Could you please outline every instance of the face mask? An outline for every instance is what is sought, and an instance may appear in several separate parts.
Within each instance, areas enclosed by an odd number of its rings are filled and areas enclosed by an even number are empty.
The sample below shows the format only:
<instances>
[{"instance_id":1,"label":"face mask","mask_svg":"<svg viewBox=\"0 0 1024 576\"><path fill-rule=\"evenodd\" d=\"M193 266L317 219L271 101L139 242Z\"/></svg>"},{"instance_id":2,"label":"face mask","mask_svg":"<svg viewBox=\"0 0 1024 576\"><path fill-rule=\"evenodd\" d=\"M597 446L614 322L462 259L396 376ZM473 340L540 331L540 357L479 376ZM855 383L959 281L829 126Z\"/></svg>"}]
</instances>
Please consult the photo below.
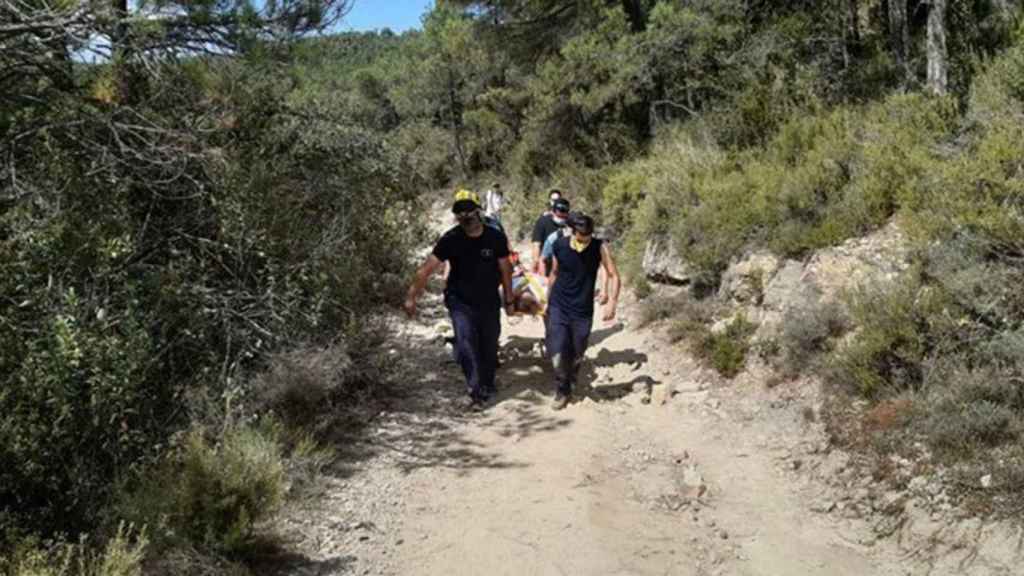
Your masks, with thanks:
<instances>
[{"instance_id":1,"label":"face mask","mask_svg":"<svg viewBox=\"0 0 1024 576\"><path fill-rule=\"evenodd\" d=\"M565 224L566 223L566 219L558 216L553 216L553 219L556 224L560 225L560 226Z\"/></svg>"},{"instance_id":2,"label":"face mask","mask_svg":"<svg viewBox=\"0 0 1024 576\"><path fill-rule=\"evenodd\" d=\"M574 234L571 238L570 244L573 249L578 252L583 252L589 245L593 236L586 236L580 237Z\"/></svg>"},{"instance_id":3,"label":"face mask","mask_svg":"<svg viewBox=\"0 0 1024 576\"><path fill-rule=\"evenodd\" d=\"M464 228L474 226L479 220L479 215L477 211L473 211L473 212L462 214L457 215L457 219L459 224Z\"/></svg>"}]
</instances>

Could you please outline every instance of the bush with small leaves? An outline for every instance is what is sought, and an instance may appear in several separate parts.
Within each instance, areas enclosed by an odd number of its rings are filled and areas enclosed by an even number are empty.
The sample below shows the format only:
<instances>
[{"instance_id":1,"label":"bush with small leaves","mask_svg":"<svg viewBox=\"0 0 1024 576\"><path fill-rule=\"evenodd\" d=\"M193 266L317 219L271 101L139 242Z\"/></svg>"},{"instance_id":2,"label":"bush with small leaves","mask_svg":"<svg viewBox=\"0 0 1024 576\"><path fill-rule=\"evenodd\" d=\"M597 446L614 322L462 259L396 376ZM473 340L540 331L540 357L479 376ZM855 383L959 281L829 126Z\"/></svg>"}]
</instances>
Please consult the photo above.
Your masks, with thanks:
<instances>
[{"instance_id":1,"label":"bush with small leaves","mask_svg":"<svg viewBox=\"0 0 1024 576\"><path fill-rule=\"evenodd\" d=\"M786 377L795 377L811 367L830 351L834 340L848 329L849 322L838 303L807 302L807 304L787 309L783 316L778 337L776 341L780 354L778 360L779 368Z\"/></svg>"},{"instance_id":2,"label":"bush with small leaves","mask_svg":"<svg viewBox=\"0 0 1024 576\"><path fill-rule=\"evenodd\" d=\"M727 324L724 330L720 332L706 331L697 338L694 343L694 348L700 358L709 363L717 372L728 378L734 377L744 369L747 355L750 348L750 338L758 326L749 322L743 314L739 314Z\"/></svg>"},{"instance_id":3,"label":"bush with small leaves","mask_svg":"<svg viewBox=\"0 0 1024 576\"><path fill-rule=\"evenodd\" d=\"M146 557L149 541L146 533L122 523L112 535L103 544L90 542L84 535L76 545L60 540L43 545L35 538L25 538L13 543L9 549L0 551L0 576L141 576L143 572L143 562Z\"/></svg>"},{"instance_id":4,"label":"bush with small leaves","mask_svg":"<svg viewBox=\"0 0 1024 576\"><path fill-rule=\"evenodd\" d=\"M234 425L213 440L202 430L196 429L187 433L180 448L161 465L153 469L135 487L126 488L114 511L117 515L151 527L153 537L171 544L195 545L216 552L229 553L243 551L250 543L257 523L274 515L283 502L285 490L285 471L279 427L265 421L258 426Z\"/></svg>"}]
</instances>

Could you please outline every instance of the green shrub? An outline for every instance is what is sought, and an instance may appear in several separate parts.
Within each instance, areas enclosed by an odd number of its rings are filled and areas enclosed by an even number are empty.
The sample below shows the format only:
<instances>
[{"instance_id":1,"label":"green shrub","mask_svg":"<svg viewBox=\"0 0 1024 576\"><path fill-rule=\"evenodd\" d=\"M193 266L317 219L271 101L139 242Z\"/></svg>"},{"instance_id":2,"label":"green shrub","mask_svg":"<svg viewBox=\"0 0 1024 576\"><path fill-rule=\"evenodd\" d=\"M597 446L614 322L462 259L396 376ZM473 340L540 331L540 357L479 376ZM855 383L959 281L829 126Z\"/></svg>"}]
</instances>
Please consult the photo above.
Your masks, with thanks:
<instances>
[{"instance_id":1,"label":"green shrub","mask_svg":"<svg viewBox=\"0 0 1024 576\"><path fill-rule=\"evenodd\" d=\"M623 170L613 175L609 180L602 193L602 212L605 225L621 231L627 230L632 227L634 213L645 194L644 189L647 179L646 175L640 172L643 171L642 162L638 161L634 170Z\"/></svg>"},{"instance_id":2,"label":"green shrub","mask_svg":"<svg viewBox=\"0 0 1024 576\"><path fill-rule=\"evenodd\" d=\"M456 174L456 164L454 152L448 144L451 139L446 130L426 121L405 122L395 131L394 138L397 147L408 155L410 165L413 171L422 181L437 185L443 185L452 181Z\"/></svg>"},{"instance_id":3,"label":"green shrub","mask_svg":"<svg viewBox=\"0 0 1024 576\"><path fill-rule=\"evenodd\" d=\"M154 352L150 337L137 323L130 307L115 321L97 319L92 303L83 302L70 288L61 301L52 303L56 313L37 324L34 338L18 342L0 336L5 352L18 354L24 361L10 372L0 390L0 460L5 463L0 472L0 494L4 495L3 509L13 512L33 510L34 514L18 524L22 527L37 528L63 516L65 530L75 531L84 527L79 523L108 492L110 479L122 469L123 463L142 458L157 440L150 412L165 400L148 380L151 368L148 363Z\"/></svg>"},{"instance_id":4,"label":"green shrub","mask_svg":"<svg viewBox=\"0 0 1024 576\"><path fill-rule=\"evenodd\" d=\"M941 309L941 302L935 291L924 289L914 277L908 276L901 281L890 286L860 287L850 294L850 308L853 325L857 327L853 340L838 348L831 356L832 377L849 390L869 398L875 398L887 391L912 390L920 388L923 376L922 364L934 345L928 332L928 318Z\"/></svg>"},{"instance_id":5,"label":"green shrub","mask_svg":"<svg viewBox=\"0 0 1024 576\"><path fill-rule=\"evenodd\" d=\"M747 354L750 348L750 338L756 329L756 325L747 321L744 315L740 314L727 324L724 330L716 333L705 330L703 334L698 334L694 346L698 356L711 365L717 372L728 378L734 377L744 369Z\"/></svg>"},{"instance_id":6,"label":"green shrub","mask_svg":"<svg viewBox=\"0 0 1024 576\"><path fill-rule=\"evenodd\" d=\"M670 298L658 297L646 300L641 306L639 327L644 327L656 322L668 319L674 316L682 305L684 298L680 297Z\"/></svg>"},{"instance_id":7,"label":"green shrub","mask_svg":"<svg viewBox=\"0 0 1024 576\"><path fill-rule=\"evenodd\" d=\"M20 182L40 194L35 200L0 205L0 365L0 506L14 523L43 533L91 531L109 497L113 482L144 469L194 416L183 399L239 395L239 376L263 366L268 354L296 342L325 343L374 316L386 302L397 300L418 226L411 218L416 179L407 159L380 135L345 123L328 111L292 108L288 74L255 61L198 59L185 65L168 65L130 109L70 97L56 105L25 110L24 125L53 126L27 135L13 160Z\"/></svg>"},{"instance_id":8,"label":"green shrub","mask_svg":"<svg viewBox=\"0 0 1024 576\"><path fill-rule=\"evenodd\" d=\"M145 532L140 532L122 524L107 542L98 549L84 537L77 545L59 542L43 547L34 539L21 540L0 557L0 576L141 576L149 542Z\"/></svg>"},{"instance_id":9,"label":"green shrub","mask_svg":"<svg viewBox=\"0 0 1024 576\"><path fill-rule=\"evenodd\" d=\"M235 425L225 431L216 443L211 442L201 430L193 430L187 434L180 449L162 465L155 468L133 489L127 490L116 508L117 515L152 526L154 537L228 553L241 551L250 543L256 523L272 516L282 504L285 491L285 465L283 461L279 430L270 424L259 427Z\"/></svg>"},{"instance_id":10,"label":"green shrub","mask_svg":"<svg viewBox=\"0 0 1024 576\"><path fill-rule=\"evenodd\" d=\"M1019 437L1022 423L1020 415L1005 405L990 401L960 402L953 398L931 403L930 412L923 424L930 444L947 455L961 458L972 456L977 449L991 448L1005 443L1014 441Z\"/></svg>"},{"instance_id":11,"label":"green shrub","mask_svg":"<svg viewBox=\"0 0 1024 576\"><path fill-rule=\"evenodd\" d=\"M719 308L716 302L711 299L699 299L685 293L676 296L652 298L642 304L640 316L640 326L646 326L655 322L672 319L674 324L681 322L693 323L699 325L705 325L710 323Z\"/></svg>"},{"instance_id":12,"label":"green shrub","mask_svg":"<svg viewBox=\"0 0 1024 576\"><path fill-rule=\"evenodd\" d=\"M711 285L729 263L751 245L765 245L786 256L799 257L814 249L835 245L883 225L897 212L931 206L930 189L939 178L942 161L941 145L952 137L956 116L948 101L903 94L869 106L852 106L795 115L784 121L763 146L722 154L698 122L660 134L648 157L631 163L612 175L604 192L604 210L615 226L627 227L627 255L638 260L649 238L666 233L672 235L683 258Z\"/></svg>"},{"instance_id":13,"label":"green shrub","mask_svg":"<svg viewBox=\"0 0 1024 576\"><path fill-rule=\"evenodd\" d=\"M316 416L330 410L336 395L344 385L353 362L341 345L334 345L326 348L303 347L274 354L269 358L267 368L256 376L251 386L252 408L257 413L271 412L282 419L283 423L291 427L307 426L316 421Z\"/></svg>"},{"instance_id":14,"label":"green shrub","mask_svg":"<svg viewBox=\"0 0 1024 576\"><path fill-rule=\"evenodd\" d=\"M780 355L779 362L782 373L789 377L799 375L819 361L832 348L832 341L848 329L848 321L839 305L833 302L823 303L817 301L790 308L784 313L776 341Z\"/></svg>"},{"instance_id":15,"label":"green shrub","mask_svg":"<svg viewBox=\"0 0 1024 576\"><path fill-rule=\"evenodd\" d=\"M652 295L654 291L654 289L650 281L648 281L645 275L641 274L630 279L635 297L640 301L644 301Z\"/></svg>"}]
</instances>

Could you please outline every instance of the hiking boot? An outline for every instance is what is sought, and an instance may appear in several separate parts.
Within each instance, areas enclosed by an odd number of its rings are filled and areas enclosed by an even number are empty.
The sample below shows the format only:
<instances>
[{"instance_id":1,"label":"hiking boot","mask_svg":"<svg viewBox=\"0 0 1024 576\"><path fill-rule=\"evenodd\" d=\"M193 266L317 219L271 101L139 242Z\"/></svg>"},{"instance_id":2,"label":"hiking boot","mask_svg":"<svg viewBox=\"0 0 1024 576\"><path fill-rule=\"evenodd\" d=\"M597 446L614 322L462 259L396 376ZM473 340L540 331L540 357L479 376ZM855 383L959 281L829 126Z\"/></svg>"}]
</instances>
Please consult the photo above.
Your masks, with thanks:
<instances>
[{"instance_id":1,"label":"hiking boot","mask_svg":"<svg viewBox=\"0 0 1024 576\"><path fill-rule=\"evenodd\" d=\"M560 392L556 394L556 395L552 404L552 410L558 411L564 409L568 405L570 397L567 395Z\"/></svg>"},{"instance_id":2,"label":"hiking boot","mask_svg":"<svg viewBox=\"0 0 1024 576\"><path fill-rule=\"evenodd\" d=\"M463 410L467 412L476 413L483 412L486 408L486 401L472 397L468 397L464 399L460 405Z\"/></svg>"}]
</instances>

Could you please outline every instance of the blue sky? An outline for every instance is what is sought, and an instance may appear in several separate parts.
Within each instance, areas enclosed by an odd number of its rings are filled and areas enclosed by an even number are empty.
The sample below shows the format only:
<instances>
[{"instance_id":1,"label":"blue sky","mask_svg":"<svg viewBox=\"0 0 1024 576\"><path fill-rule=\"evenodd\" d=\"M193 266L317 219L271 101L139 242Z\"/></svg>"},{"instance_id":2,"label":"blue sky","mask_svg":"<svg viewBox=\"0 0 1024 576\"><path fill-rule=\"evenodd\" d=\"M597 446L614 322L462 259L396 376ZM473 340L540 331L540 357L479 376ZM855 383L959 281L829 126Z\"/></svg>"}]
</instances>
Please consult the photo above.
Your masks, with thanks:
<instances>
[{"instance_id":1,"label":"blue sky","mask_svg":"<svg viewBox=\"0 0 1024 576\"><path fill-rule=\"evenodd\" d=\"M434 4L434 0L354 0L354 6L343 22L338 26L342 30L372 30L386 27L397 33L412 28L420 28L420 18L425 11Z\"/></svg>"}]
</instances>

